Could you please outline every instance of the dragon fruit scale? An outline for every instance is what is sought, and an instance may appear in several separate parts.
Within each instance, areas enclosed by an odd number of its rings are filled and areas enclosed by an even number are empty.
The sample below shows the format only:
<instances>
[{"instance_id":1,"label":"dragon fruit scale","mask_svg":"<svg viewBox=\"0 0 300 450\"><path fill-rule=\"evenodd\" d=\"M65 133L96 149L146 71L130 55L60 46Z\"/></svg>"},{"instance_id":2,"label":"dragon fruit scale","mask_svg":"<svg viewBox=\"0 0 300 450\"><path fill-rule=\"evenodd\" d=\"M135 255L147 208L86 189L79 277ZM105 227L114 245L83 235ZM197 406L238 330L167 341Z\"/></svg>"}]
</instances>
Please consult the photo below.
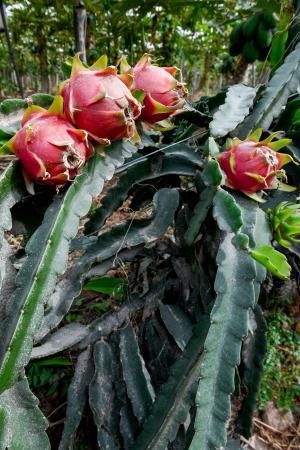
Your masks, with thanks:
<instances>
[{"instance_id":1,"label":"dragon fruit scale","mask_svg":"<svg viewBox=\"0 0 300 450\"><path fill-rule=\"evenodd\" d=\"M258 130L243 141L235 138L227 149L218 156L219 164L225 175L225 184L229 187L241 191L256 200L262 200L256 193L266 189L280 189L290 191L295 189L283 183L286 179L286 175L282 167L286 164L293 161L292 157L286 154L277 152L291 140L287 139L272 141L277 135L276 133L263 141L259 142L259 137L262 130Z\"/></svg>"},{"instance_id":2,"label":"dragon fruit scale","mask_svg":"<svg viewBox=\"0 0 300 450\"><path fill-rule=\"evenodd\" d=\"M22 122L22 127L10 141L8 145L9 149L16 154L21 163L25 180L29 191L33 191L30 187L34 181L51 185L62 186L68 181L73 180L78 173L79 169L84 165L86 161L93 153L93 148L87 138L87 132L77 129L63 116L63 100L61 96L57 96L48 110L35 106L30 106L25 112Z\"/></svg>"},{"instance_id":3,"label":"dragon fruit scale","mask_svg":"<svg viewBox=\"0 0 300 450\"><path fill-rule=\"evenodd\" d=\"M150 55L144 54L138 63L131 69L124 57L121 61L121 71L128 74L132 73L133 77L133 81L132 90L142 90L144 95L141 120L150 124L154 124L163 120L167 119L171 116L179 112L185 104L185 99L187 92L184 84L176 80L175 76L178 69L175 67L160 67L152 64Z\"/></svg>"},{"instance_id":4,"label":"dragon fruit scale","mask_svg":"<svg viewBox=\"0 0 300 450\"><path fill-rule=\"evenodd\" d=\"M62 84L61 93L64 99L64 103L65 113L68 118L75 126L88 132L89 136L101 144L106 144L124 138L134 138L137 134L136 132L135 121L139 116L141 111L141 105L133 96L129 88L132 82L132 77L130 74L118 75L115 67L111 66L107 67L107 59L104 55L95 64L88 68L84 67L81 62L78 55L74 56L71 78Z\"/></svg>"}]
</instances>

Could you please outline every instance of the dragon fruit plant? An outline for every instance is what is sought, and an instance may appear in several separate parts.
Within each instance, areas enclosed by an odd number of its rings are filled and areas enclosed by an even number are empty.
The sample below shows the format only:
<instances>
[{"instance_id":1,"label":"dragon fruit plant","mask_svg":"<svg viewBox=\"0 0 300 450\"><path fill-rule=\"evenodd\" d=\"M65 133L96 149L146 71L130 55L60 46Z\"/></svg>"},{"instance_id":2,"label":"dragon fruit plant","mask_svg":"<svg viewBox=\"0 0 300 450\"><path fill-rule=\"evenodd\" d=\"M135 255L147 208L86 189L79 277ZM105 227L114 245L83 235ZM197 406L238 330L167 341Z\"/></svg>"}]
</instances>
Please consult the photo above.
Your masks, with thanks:
<instances>
[{"instance_id":1,"label":"dragon fruit plant","mask_svg":"<svg viewBox=\"0 0 300 450\"><path fill-rule=\"evenodd\" d=\"M258 89L241 84L228 87L226 96L202 97L188 107L185 83L177 80L175 67L159 67L145 54L132 69L123 57L118 68L108 65L105 56L88 68L75 56L69 79L63 83L52 105L48 95L38 94L24 100L5 100L0 105L0 155L12 151L17 157L0 177L0 449L50 450L47 415L59 450L86 447L83 437L88 434L90 448L118 450L171 449L207 450L240 448L239 436L249 440L266 351L266 326L259 300L270 294L264 290L267 273L281 278L283 286L299 265L297 246L300 236L299 205L296 200L300 185L299 150L287 137L281 139L282 114L289 97L294 98L300 82L300 48L299 43L265 86ZM42 364L55 370L72 365L66 372L71 378L66 406L42 412L33 391ZM59 376L48 379L44 374L38 389L43 395L63 378ZM231 398L234 393L239 399L231 416ZM18 249L10 245L14 233L18 235ZM172 130L165 124L176 115L175 126ZM45 184L34 193L32 183ZM114 217L122 217L122 224L116 224ZM123 289L114 295L121 280ZM26 191L22 171L31 195ZM124 215L124 203L131 206ZM55 427L64 422L63 431Z\"/></svg>"}]
</instances>

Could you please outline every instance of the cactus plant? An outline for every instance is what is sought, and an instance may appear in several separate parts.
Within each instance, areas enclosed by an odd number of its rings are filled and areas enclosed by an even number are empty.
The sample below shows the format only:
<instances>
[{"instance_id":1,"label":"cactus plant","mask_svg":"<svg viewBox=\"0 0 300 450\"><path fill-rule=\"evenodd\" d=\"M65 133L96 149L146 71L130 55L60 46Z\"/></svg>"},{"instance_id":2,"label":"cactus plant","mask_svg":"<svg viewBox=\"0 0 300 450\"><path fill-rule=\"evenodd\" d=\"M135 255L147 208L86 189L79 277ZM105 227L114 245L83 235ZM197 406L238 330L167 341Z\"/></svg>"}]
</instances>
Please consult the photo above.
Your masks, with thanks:
<instances>
[{"instance_id":1,"label":"cactus plant","mask_svg":"<svg viewBox=\"0 0 300 450\"><path fill-rule=\"evenodd\" d=\"M115 69L106 69L105 58L92 67L76 66L72 77L63 87L64 108L58 116L34 107L21 126L20 119L29 100L2 103L3 118L0 122L4 144L1 154L14 147L20 161L14 161L0 177L0 318L0 448L49 449L50 445L46 432L47 423L27 382L25 369L30 361L63 352L77 362L69 385L60 450L75 448L83 430L82 419L87 413L93 425L93 447L115 449L192 449L239 448L239 443L231 439L228 428L231 411L231 396L236 389L236 378L248 391L234 421L241 436L249 437L265 352L258 348L258 339L265 340L265 328L258 302L267 270L285 280L291 272L289 245L295 238L294 228L297 209L287 206L295 201L293 192L287 193L289 204L283 203L275 184L277 174L286 163L286 175L298 190L296 158L289 140L270 133L290 94L295 93L299 82L300 49L299 44L256 98L257 90L240 85L229 88L225 96L216 96L218 111L197 114L206 100L200 98L194 111L182 111L165 141L163 134L134 121L147 121L151 125L166 117L172 119L185 100L184 87L173 78L173 68L163 69L144 61L152 76L158 77L165 89L154 92L142 68L131 71L122 59L120 76ZM50 180L58 171L41 154L54 147L64 161L65 131L83 159L68 176L74 180L47 197L46 212L21 243L22 251L14 252L6 238L27 222L17 208L27 200L26 216L32 214L35 199L50 191L52 186L36 184L36 193L28 197L22 177L22 167L29 172L20 148L34 151L45 165L44 177L31 176L31 181ZM78 309L84 313L81 296L102 277L115 269L126 281L121 300L111 296L105 307L105 313L95 307L79 325L66 323ZM265 188L266 207L243 194L256 194ZM147 97L164 106L163 116L148 108ZM125 201L130 204L130 212L116 224L114 220ZM272 232L280 244L289 243L282 253L272 247ZM120 89L118 102L115 94L99 98L94 94L101 85L101 94ZM53 125L54 116L59 140L48 140ZM259 328L252 337L249 326L254 321ZM29 124L42 127L26 133ZM116 110L121 122L110 120ZM140 142L135 141L135 128L139 128ZM47 145L39 147L39 138L47 139ZM135 95L143 102L144 112L140 115L140 104ZM99 122L105 111L110 119ZM132 115L128 118L124 112L130 106ZM114 183L104 184L116 174ZM195 128L190 134L190 120ZM264 209L272 209L271 217ZM90 155L91 144L96 148Z\"/></svg>"}]
</instances>

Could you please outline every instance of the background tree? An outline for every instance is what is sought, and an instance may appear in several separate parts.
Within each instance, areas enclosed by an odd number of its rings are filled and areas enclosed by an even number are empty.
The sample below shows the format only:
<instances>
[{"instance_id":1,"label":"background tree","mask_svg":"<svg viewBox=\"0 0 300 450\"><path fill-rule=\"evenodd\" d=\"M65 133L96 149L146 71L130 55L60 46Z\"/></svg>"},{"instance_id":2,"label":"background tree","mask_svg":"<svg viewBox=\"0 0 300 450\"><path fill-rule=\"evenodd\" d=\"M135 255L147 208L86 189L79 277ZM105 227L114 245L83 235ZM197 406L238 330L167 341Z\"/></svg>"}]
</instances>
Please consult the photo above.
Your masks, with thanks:
<instances>
[{"instance_id":1,"label":"background tree","mask_svg":"<svg viewBox=\"0 0 300 450\"><path fill-rule=\"evenodd\" d=\"M258 8L269 9L279 14L282 1L242 1L226 0L222 3L211 0L172 0L148 1L86 0L84 4L87 16L86 53L88 63L93 63L103 52L107 53L111 64L115 64L118 58L125 53L129 56L129 61L132 65L144 52L148 52L159 58L163 57L166 65L175 64L180 67L192 93L200 91L207 93L229 83L236 82L243 74L246 66L239 58L228 60L229 36L236 22L249 16ZM6 0L9 27L12 35L12 42L17 54L17 63L27 95L38 90L53 92L58 81L64 78L61 68L62 61L76 52L79 48L75 38L76 32L74 28L74 9L83 2L63 2L56 0L25 0L21 2ZM0 52L1 93L3 97L12 96L16 91L15 79L8 67L8 52L4 36L0 36L1 47ZM80 7L76 10L84 14L84 8Z\"/></svg>"}]
</instances>

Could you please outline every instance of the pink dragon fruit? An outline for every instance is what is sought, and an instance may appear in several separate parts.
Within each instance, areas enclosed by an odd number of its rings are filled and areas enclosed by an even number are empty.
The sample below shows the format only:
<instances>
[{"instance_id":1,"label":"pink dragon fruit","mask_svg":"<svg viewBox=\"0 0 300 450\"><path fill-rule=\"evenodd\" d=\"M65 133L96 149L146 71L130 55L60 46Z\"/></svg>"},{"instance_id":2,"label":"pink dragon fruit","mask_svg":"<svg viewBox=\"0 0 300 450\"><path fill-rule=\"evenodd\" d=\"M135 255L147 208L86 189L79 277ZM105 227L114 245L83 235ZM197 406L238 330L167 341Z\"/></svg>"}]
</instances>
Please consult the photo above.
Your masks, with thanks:
<instances>
[{"instance_id":1,"label":"pink dragon fruit","mask_svg":"<svg viewBox=\"0 0 300 450\"><path fill-rule=\"evenodd\" d=\"M133 78L133 84L132 88L136 90L142 90L144 94L143 107L141 115L141 120L151 124L164 120L179 112L186 102L184 98L187 94L184 83L178 82L174 77L178 69L175 67L161 67L151 64L151 55L145 54L132 70ZM130 68L124 58L121 63L121 70L126 73L130 73Z\"/></svg>"},{"instance_id":2,"label":"pink dragon fruit","mask_svg":"<svg viewBox=\"0 0 300 450\"><path fill-rule=\"evenodd\" d=\"M83 66L77 54L73 59L73 64L71 78L64 83L61 90L61 94L64 99L64 104L65 112L68 118L75 126L88 132L90 137L102 144L106 144L124 138L133 138L136 134L135 120L139 117L141 110L141 105L132 95L128 86L132 85L132 77L130 74L126 75L118 75L115 67L107 67L107 59L104 55L95 64L88 68Z\"/></svg>"},{"instance_id":3,"label":"pink dragon fruit","mask_svg":"<svg viewBox=\"0 0 300 450\"><path fill-rule=\"evenodd\" d=\"M295 189L281 182L286 180L286 175L282 167L293 160L289 155L277 151L291 141L288 139L283 139L272 142L276 134L273 135L263 141L259 142L261 130L257 130L244 141L234 138L232 145L219 155L218 160L221 167L226 176L225 182L228 187L241 191L247 195L251 196L257 200L260 199L254 194L260 191L266 189L280 188L284 190L293 190Z\"/></svg>"},{"instance_id":4,"label":"pink dragon fruit","mask_svg":"<svg viewBox=\"0 0 300 450\"><path fill-rule=\"evenodd\" d=\"M28 187L34 181L51 185L57 185L62 186L68 181L73 180L78 173L79 169L84 165L86 161L93 153L93 147L89 142L85 131L74 128L72 124L67 121L63 114L63 100L61 96L57 96L48 110L35 106L29 107L25 112L22 122L22 127L10 141L8 144L9 149L15 153L20 160L27 185Z\"/></svg>"}]
</instances>

